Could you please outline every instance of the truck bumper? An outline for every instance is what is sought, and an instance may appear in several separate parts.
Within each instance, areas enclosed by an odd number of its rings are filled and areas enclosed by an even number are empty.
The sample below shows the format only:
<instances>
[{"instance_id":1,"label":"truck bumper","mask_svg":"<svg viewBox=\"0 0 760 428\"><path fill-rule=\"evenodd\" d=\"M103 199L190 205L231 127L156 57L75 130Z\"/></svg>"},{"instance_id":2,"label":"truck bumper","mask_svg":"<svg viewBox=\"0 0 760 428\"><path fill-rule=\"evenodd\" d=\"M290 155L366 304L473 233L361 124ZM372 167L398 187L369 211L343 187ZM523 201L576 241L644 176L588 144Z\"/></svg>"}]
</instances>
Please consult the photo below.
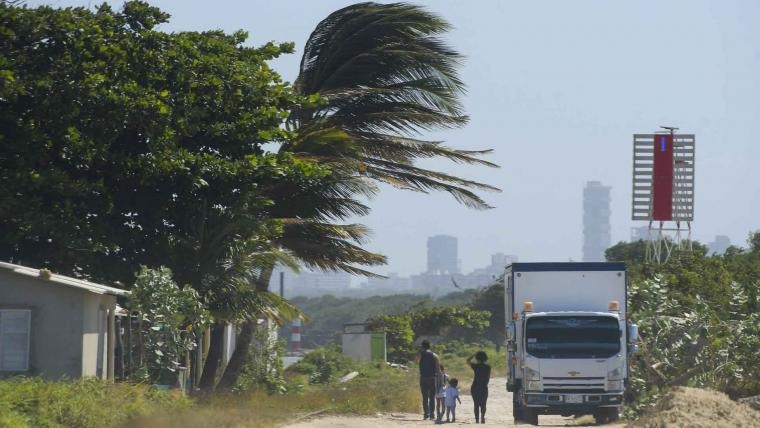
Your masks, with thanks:
<instances>
[{"instance_id":1,"label":"truck bumper","mask_svg":"<svg viewBox=\"0 0 760 428\"><path fill-rule=\"evenodd\" d=\"M546 414L579 413L591 411L596 408L603 407L620 407L623 403L623 393L575 393L571 394L555 393L526 393L524 395L524 401L523 405L533 408L546 408Z\"/></svg>"}]
</instances>

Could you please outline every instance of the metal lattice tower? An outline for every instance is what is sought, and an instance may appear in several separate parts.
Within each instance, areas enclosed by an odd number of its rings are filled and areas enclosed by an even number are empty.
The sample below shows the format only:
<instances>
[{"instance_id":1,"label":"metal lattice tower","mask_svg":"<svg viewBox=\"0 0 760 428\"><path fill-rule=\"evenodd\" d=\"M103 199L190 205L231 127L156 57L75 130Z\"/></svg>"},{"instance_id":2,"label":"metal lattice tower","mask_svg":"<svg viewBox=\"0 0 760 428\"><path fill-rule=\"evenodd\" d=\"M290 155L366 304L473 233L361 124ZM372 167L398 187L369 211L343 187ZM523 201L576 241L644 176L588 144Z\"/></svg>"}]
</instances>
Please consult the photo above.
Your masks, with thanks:
<instances>
[{"instance_id":1,"label":"metal lattice tower","mask_svg":"<svg viewBox=\"0 0 760 428\"><path fill-rule=\"evenodd\" d=\"M633 139L633 168L632 217L633 221L648 221L648 229L646 254L647 260L662 263L667 262L674 248L691 249L691 234L694 208L695 136L691 134L675 134L676 128L666 128L668 131L651 134L634 134ZM685 233L686 241L682 240Z\"/></svg>"}]
</instances>

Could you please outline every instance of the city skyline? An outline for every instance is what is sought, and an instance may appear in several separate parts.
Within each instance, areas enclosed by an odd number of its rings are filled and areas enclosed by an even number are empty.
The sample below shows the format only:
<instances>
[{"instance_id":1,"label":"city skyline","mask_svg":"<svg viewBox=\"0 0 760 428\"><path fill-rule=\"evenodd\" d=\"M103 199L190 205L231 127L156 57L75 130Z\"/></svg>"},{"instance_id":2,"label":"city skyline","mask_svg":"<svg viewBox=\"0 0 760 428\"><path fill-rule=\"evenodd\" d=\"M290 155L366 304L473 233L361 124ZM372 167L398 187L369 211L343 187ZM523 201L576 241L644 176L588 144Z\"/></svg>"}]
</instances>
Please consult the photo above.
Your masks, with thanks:
<instances>
[{"instance_id":1,"label":"city skyline","mask_svg":"<svg viewBox=\"0 0 760 428\"><path fill-rule=\"evenodd\" d=\"M506 248L526 261L562 261L582 259L582 206L577 190L594 178L612 187L611 243L629 240L631 228L640 225L631 221L631 134L655 132L662 125L678 126L684 132L698 135L699 145L693 238L706 244L719 234L742 246L749 232L760 228L760 173L754 160L760 159L760 146L755 143L760 125L755 119L760 115L760 87L755 76L760 72L760 57L756 53L758 2L720 2L705 0L661 2L556 2L548 15L542 2L511 3L485 0L474 7L464 1L415 1L451 22L455 29L443 37L466 56L461 75L469 87L463 103L472 121L464 128L422 136L465 150L496 149L487 159L501 165L501 169L470 167L439 161L423 161L419 165L499 186L504 192L481 195L496 208L480 212L460 206L449 194L406 192L385 185L371 202L372 214L351 221L368 225L374 233L366 248L385 254L390 262L373 270L408 275L426 269L425 238L440 234L457 236L462 271L470 271L491 254ZM316 23L333 11L354 2L341 0L299 3L296 14L288 3L255 1L204 2L159 0L150 2L172 15L171 23L160 27L166 31L199 30L250 31L249 45L293 41L297 52L272 61L273 68L291 83L297 74L303 45ZM28 5L93 5L85 0L31 0ZM672 67L653 66L667 61Z\"/></svg>"},{"instance_id":2,"label":"city skyline","mask_svg":"<svg viewBox=\"0 0 760 428\"><path fill-rule=\"evenodd\" d=\"M378 295L401 294L428 294L436 298L453 291L483 287L491 284L493 280L499 277L508 265L518 261L518 256L499 252L490 255L490 264L480 266L466 273L459 270L457 255L458 249L456 237L448 235L437 235L427 238L427 269L410 275L400 275L395 272L384 273L384 277L362 277L345 273L305 269L296 272L282 266L277 267L270 280L270 290L282 293L287 298L292 298L297 296L314 297L331 294L340 297L366 297Z\"/></svg>"}]
</instances>

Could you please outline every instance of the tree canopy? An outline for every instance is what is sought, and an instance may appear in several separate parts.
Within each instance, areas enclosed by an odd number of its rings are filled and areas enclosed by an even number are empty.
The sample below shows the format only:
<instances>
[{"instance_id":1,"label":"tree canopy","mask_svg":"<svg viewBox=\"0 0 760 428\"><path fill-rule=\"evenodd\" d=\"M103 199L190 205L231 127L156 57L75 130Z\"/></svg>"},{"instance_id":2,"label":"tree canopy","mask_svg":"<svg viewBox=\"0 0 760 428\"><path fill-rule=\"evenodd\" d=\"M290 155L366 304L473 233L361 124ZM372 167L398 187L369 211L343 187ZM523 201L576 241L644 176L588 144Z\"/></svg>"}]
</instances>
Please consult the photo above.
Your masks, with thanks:
<instances>
[{"instance_id":1,"label":"tree canopy","mask_svg":"<svg viewBox=\"0 0 760 428\"><path fill-rule=\"evenodd\" d=\"M316 188L331 171L289 154L266 154L261 145L288 139L291 133L280 126L293 108L309 101L296 95L266 63L293 48L291 44L245 47L246 33L225 34L221 31L164 33L155 28L169 19L168 15L142 2L127 2L119 13L104 4L93 11L82 8L19 8L0 4L3 36L0 47L0 258L47 268L75 276L130 283L139 265L170 266L179 282L201 287L202 273L227 254L232 242L278 235L281 227L268 214L276 187L300 188L302 194Z\"/></svg>"}]
</instances>

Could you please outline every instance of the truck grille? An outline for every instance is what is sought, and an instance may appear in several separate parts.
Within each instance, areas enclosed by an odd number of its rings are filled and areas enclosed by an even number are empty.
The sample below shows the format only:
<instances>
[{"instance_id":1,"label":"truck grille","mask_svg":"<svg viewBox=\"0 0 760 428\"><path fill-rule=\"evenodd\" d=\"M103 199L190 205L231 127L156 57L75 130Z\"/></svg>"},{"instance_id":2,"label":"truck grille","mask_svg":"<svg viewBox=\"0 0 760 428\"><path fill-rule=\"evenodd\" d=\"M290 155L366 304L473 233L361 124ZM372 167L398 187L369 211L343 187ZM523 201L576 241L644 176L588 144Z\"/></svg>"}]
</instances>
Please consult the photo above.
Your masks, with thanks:
<instances>
[{"instance_id":1,"label":"truck grille","mask_svg":"<svg viewBox=\"0 0 760 428\"><path fill-rule=\"evenodd\" d=\"M604 381L604 377L543 377L544 380L551 380L566 381L568 380L573 381L578 380L591 381L595 380L600 381Z\"/></svg>"},{"instance_id":2,"label":"truck grille","mask_svg":"<svg viewBox=\"0 0 760 428\"><path fill-rule=\"evenodd\" d=\"M604 391L605 386L604 381L604 377L543 377L543 386L546 391L565 392L575 391L586 392L594 390L599 390Z\"/></svg>"},{"instance_id":3,"label":"truck grille","mask_svg":"<svg viewBox=\"0 0 760 428\"><path fill-rule=\"evenodd\" d=\"M571 393L580 393L584 394L593 393L605 393L605 390L602 388L546 388L541 392L548 393L558 393L562 394Z\"/></svg>"}]
</instances>

